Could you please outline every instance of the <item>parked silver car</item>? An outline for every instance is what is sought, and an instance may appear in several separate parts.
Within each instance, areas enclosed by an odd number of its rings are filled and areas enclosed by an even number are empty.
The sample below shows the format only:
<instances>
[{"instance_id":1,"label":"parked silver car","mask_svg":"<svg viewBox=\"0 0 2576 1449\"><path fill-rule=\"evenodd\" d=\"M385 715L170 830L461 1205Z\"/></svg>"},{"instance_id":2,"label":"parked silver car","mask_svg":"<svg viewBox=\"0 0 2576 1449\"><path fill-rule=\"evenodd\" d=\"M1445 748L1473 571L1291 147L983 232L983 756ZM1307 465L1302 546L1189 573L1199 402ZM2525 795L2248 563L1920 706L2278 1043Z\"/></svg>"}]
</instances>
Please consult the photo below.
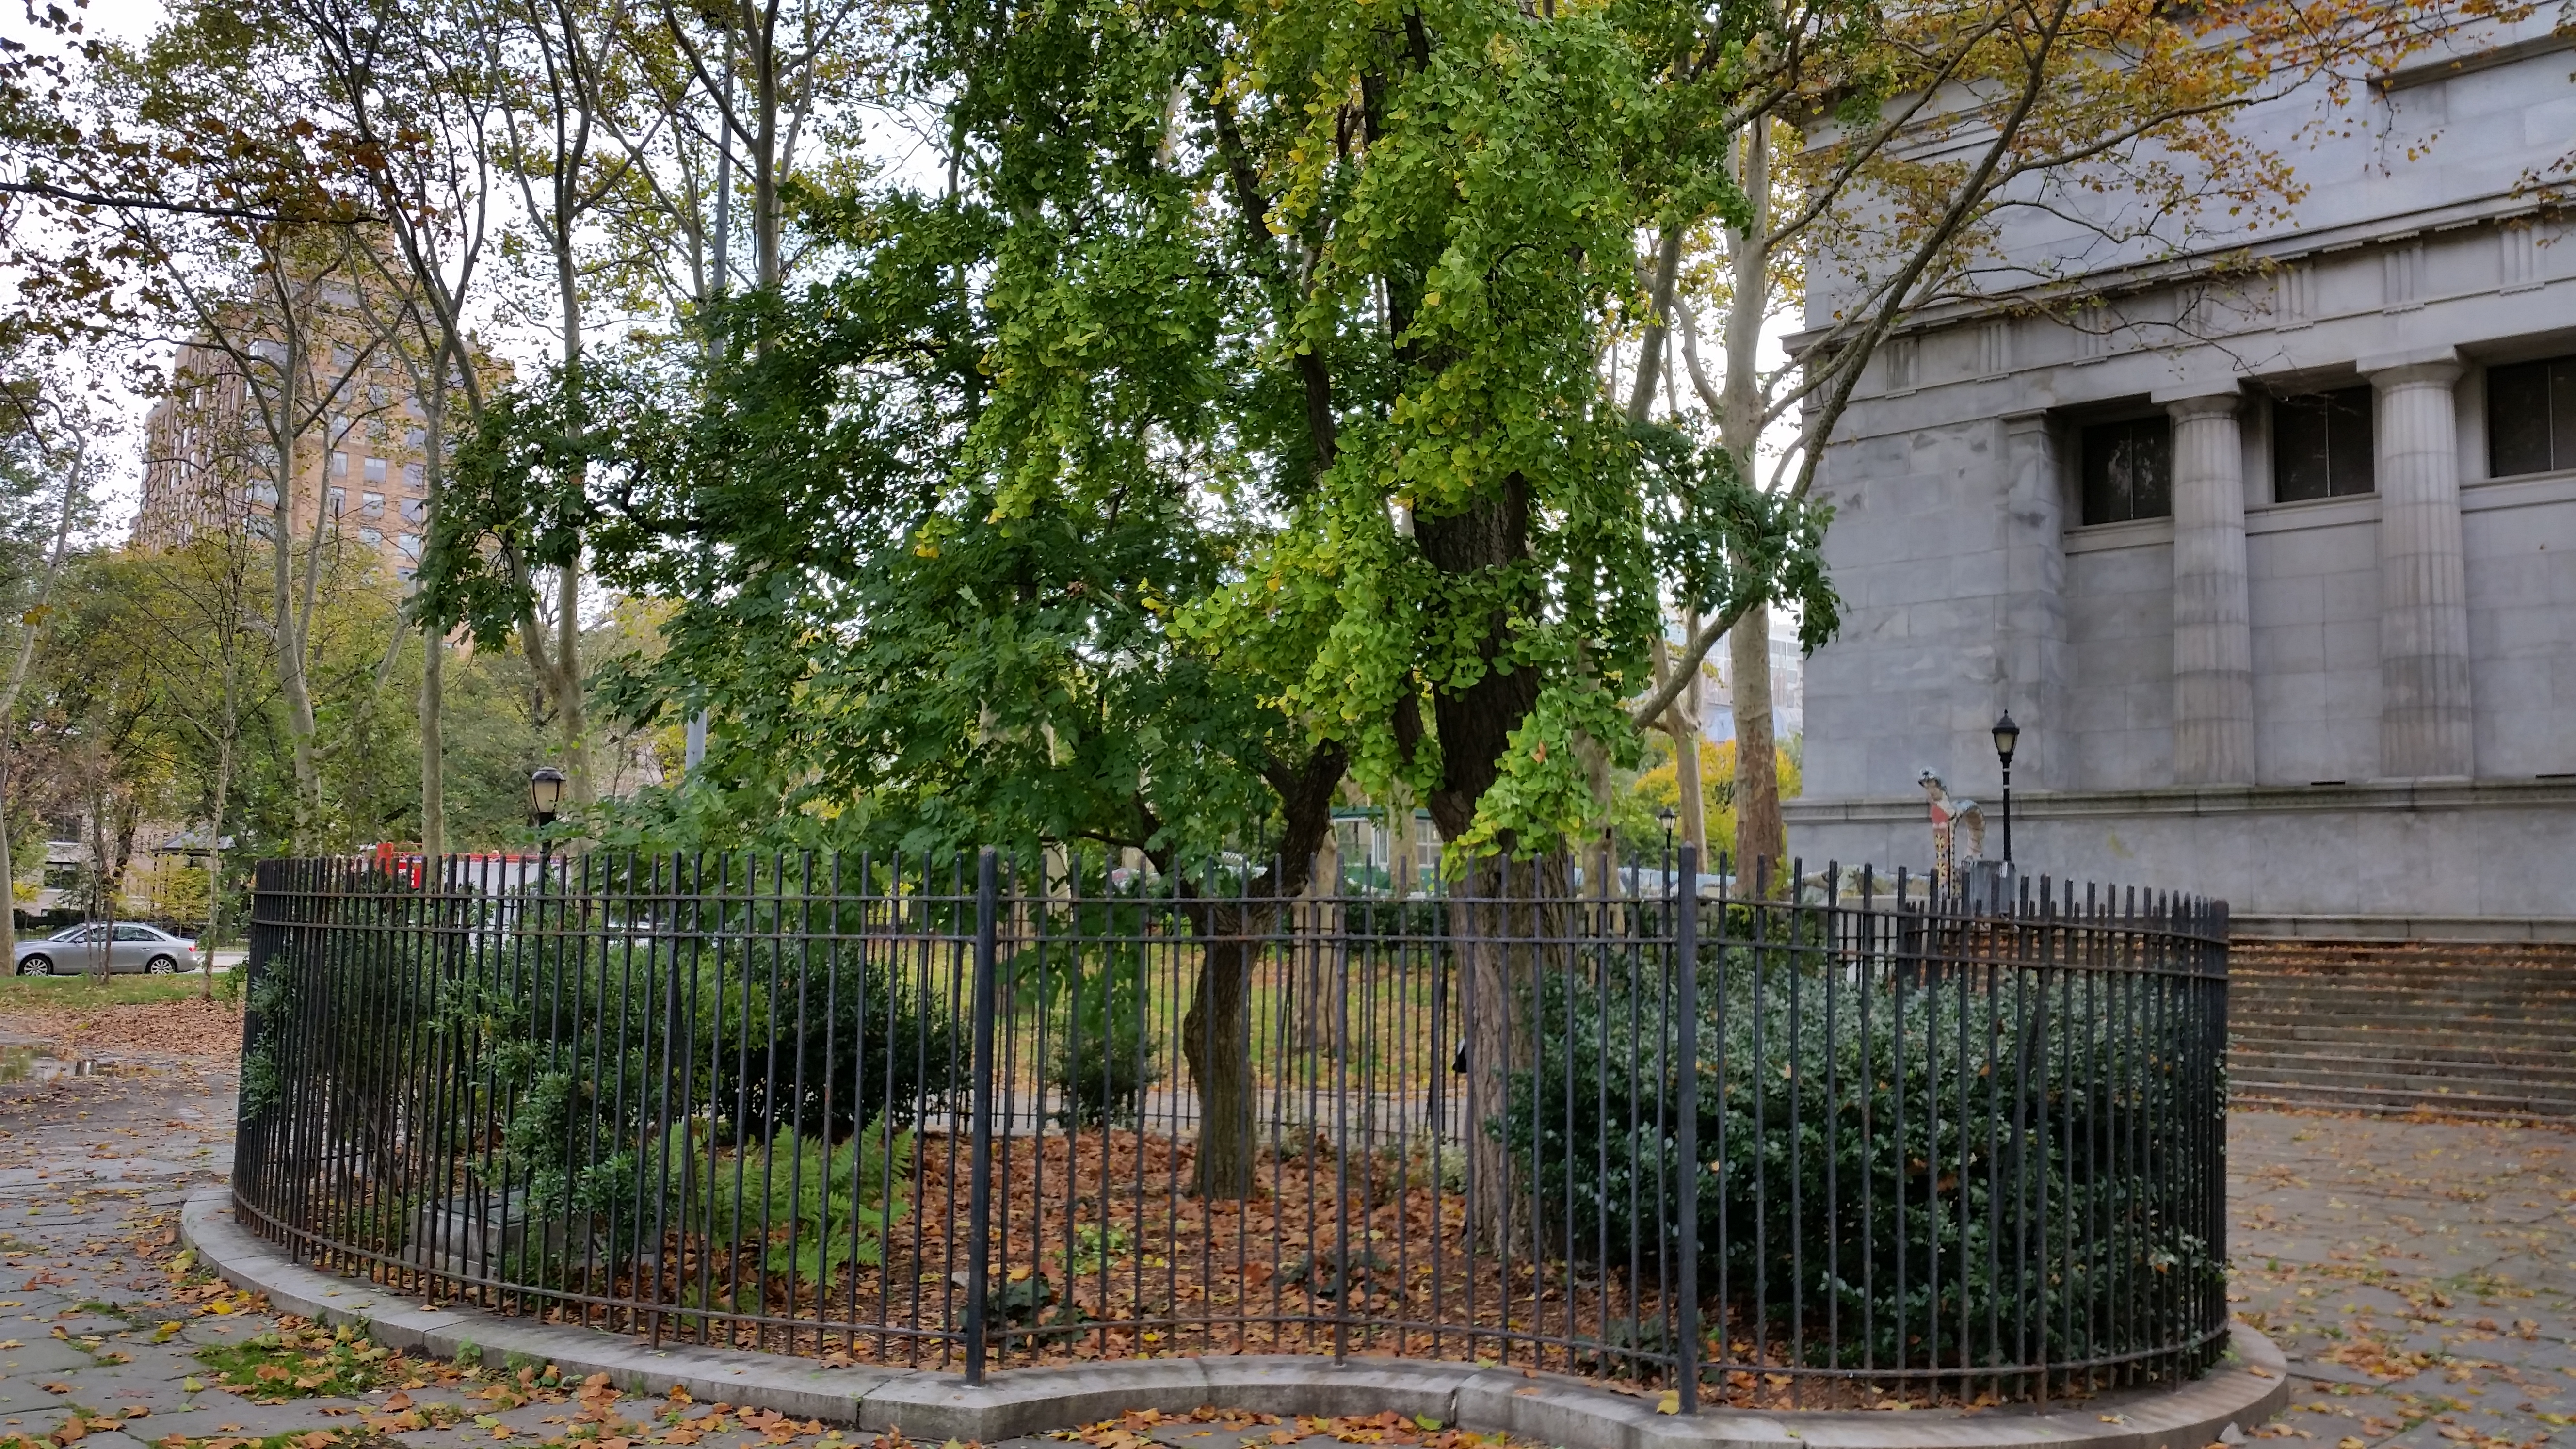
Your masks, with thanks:
<instances>
[{"instance_id":1,"label":"parked silver car","mask_svg":"<svg viewBox=\"0 0 2576 1449\"><path fill-rule=\"evenodd\" d=\"M80 924L49 938L19 942L14 967L19 975L79 974L99 971L103 954L107 971L170 974L199 969L203 958L195 942L140 923Z\"/></svg>"}]
</instances>

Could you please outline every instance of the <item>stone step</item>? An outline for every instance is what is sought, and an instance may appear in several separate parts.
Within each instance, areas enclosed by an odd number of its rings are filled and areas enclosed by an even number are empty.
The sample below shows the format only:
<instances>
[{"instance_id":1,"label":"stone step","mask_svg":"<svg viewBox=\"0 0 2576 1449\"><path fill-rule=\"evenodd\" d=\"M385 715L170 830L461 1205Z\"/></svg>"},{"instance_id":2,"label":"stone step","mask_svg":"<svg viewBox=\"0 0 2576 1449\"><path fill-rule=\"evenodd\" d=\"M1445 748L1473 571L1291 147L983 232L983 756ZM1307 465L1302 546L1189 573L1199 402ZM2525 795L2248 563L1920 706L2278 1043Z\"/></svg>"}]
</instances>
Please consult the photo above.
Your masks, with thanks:
<instances>
[{"instance_id":1,"label":"stone step","mask_svg":"<svg viewBox=\"0 0 2576 1449\"><path fill-rule=\"evenodd\" d=\"M2412 988L2470 985L2489 985L2548 990L2565 990L2576 985L2576 968L2430 968L2395 971L2378 968L2358 968L2348 971L2304 969L2274 970L2230 956L2229 971L2231 980L2240 984L2253 983L2269 988L2305 985L2351 987L2370 986Z\"/></svg>"},{"instance_id":2,"label":"stone step","mask_svg":"<svg viewBox=\"0 0 2576 1449\"><path fill-rule=\"evenodd\" d=\"M2373 1060L2449 1060L2515 1067L2563 1068L2576 1072L2576 1056L2572 1056L2563 1039L2537 1033L2510 1036L2439 1031L2373 1031L2309 1024L2270 1029L2251 1029L2240 1023L2231 1033L2232 1051L2265 1051L2366 1058Z\"/></svg>"},{"instance_id":3,"label":"stone step","mask_svg":"<svg viewBox=\"0 0 2576 1449\"><path fill-rule=\"evenodd\" d=\"M2576 1115L2576 1087L2495 1080L2448 1079L2426 1074L2374 1070L2365 1065L2355 1064L2346 1067L2305 1069L2273 1067L2248 1071L2244 1080L2280 1089L2292 1089L2413 1095L2422 1098L2508 1099L2559 1115ZM2231 1084L2238 1079L2231 1069Z\"/></svg>"},{"instance_id":4,"label":"stone step","mask_svg":"<svg viewBox=\"0 0 2576 1449\"><path fill-rule=\"evenodd\" d=\"M2497 1040L2520 1037L2537 1038L2541 1044L2565 1044L2576 1040L2576 1027L2565 1018L2545 1016L2520 1020L2485 1012L2423 1010L2356 1014L2328 1010L2296 1009L2232 1002L2228 1020L2236 1030L2270 1033L2318 1031L2352 1034L2352 1039L2377 1039L2393 1034L2402 1037L2411 1033L2439 1034L2445 1037L2468 1035Z\"/></svg>"},{"instance_id":5,"label":"stone step","mask_svg":"<svg viewBox=\"0 0 2576 1449\"><path fill-rule=\"evenodd\" d=\"M2386 974L2396 976L2448 975L2563 975L2576 971L2576 957L2531 959L2465 958L2434 956L2415 959L2364 958L2338 959L2270 954L2248 950L2238 944L2229 951L2230 969L2268 975L2348 975Z\"/></svg>"},{"instance_id":6,"label":"stone step","mask_svg":"<svg viewBox=\"0 0 2576 1449\"><path fill-rule=\"evenodd\" d=\"M2576 961L2335 961L2271 959L2231 949L2229 959L2232 971L2268 976L2386 976L2394 978L2482 977L2557 977L2576 972Z\"/></svg>"},{"instance_id":7,"label":"stone step","mask_svg":"<svg viewBox=\"0 0 2576 1449\"><path fill-rule=\"evenodd\" d=\"M2576 1022L2576 997L2545 994L2446 995L2438 993L2376 993L2358 992L2274 993L2231 987L2229 999L2232 1010L2366 1015L2376 1013L2430 1011L2470 1015L2495 1012L2538 1013L2560 1022Z\"/></svg>"},{"instance_id":8,"label":"stone step","mask_svg":"<svg viewBox=\"0 0 2576 1449\"><path fill-rule=\"evenodd\" d=\"M2230 1088L2235 1103L2389 1113L2429 1110L2470 1118L2576 1118L2576 947L2547 944L2237 942L2230 952Z\"/></svg>"},{"instance_id":9,"label":"stone step","mask_svg":"<svg viewBox=\"0 0 2576 1449\"><path fill-rule=\"evenodd\" d=\"M2382 1078L2400 1075L2452 1080L2509 1082L2517 1086L2546 1087L2576 1091L2576 1065L2538 1060L2511 1062L2484 1060L2465 1055L2432 1056L2373 1053L2368 1059L2342 1053L2250 1048L2240 1042L2229 1051L2230 1069L2265 1073L2300 1071L2342 1071Z\"/></svg>"},{"instance_id":10,"label":"stone step","mask_svg":"<svg viewBox=\"0 0 2576 1449\"><path fill-rule=\"evenodd\" d=\"M2464 970L2401 975L2375 972L2335 973L2306 972L2274 973L2247 970L2232 961L2229 976L2234 984L2266 990L2445 990L2482 989L2557 992L2576 990L2576 973L2549 971Z\"/></svg>"},{"instance_id":11,"label":"stone step","mask_svg":"<svg viewBox=\"0 0 2576 1449\"><path fill-rule=\"evenodd\" d=\"M2521 1099L2450 1096L2430 1099L2415 1093L2382 1093L2366 1090L2326 1092L2311 1088L2250 1083L2232 1085L2231 1105L2239 1109L2300 1108L2392 1115L2403 1115L2422 1111L2475 1120L2553 1120L2576 1115Z\"/></svg>"},{"instance_id":12,"label":"stone step","mask_svg":"<svg viewBox=\"0 0 2576 1449\"><path fill-rule=\"evenodd\" d=\"M2358 1031L2456 1031L2483 1036L2576 1036L2576 1026L2568 1026L2568 1018L2549 1011L2439 1011L2435 1008L2416 1008L2412 1011L2331 1011L2327 1008L2294 1008L2228 1000L2228 1021L2242 1029L2280 1029L2284 1026L2347 1026Z\"/></svg>"},{"instance_id":13,"label":"stone step","mask_svg":"<svg viewBox=\"0 0 2576 1449\"><path fill-rule=\"evenodd\" d=\"M2487 1037L2534 1036L2553 1042L2576 1041L2576 1025L2567 1017L2545 1013L2500 1013L2488 1010L2422 1008L2352 1012L2320 1008L2297 1008L2230 1000L2229 1020L2236 1028L2269 1031L2316 1029L2366 1033L2415 1032L2467 1033Z\"/></svg>"},{"instance_id":14,"label":"stone step","mask_svg":"<svg viewBox=\"0 0 2576 1449\"><path fill-rule=\"evenodd\" d=\"M2326 1095L2345 1094L2379 1095L2394 1098L2459 1099L2469 1101L2488 1099L2527 1105L2544 1104L2563 1111L2576 1111L2576 1100L2546 1089L2533 1089L2511 1084L2470 1085L2445 1081L2376 1076L2366 1072L2252 1071L2239 1076L2231 1072L2231 1089L2261 1089L2279 1092L2300 1091Z\"/></svg>"},{"instance_id":15,"label":"stone step","mask_svg":"<svg viewBox=\"0 0 2576 1449\"><path fill-rule=\"evenodd\" d=\"M2379 978L2289 977L2250 977L2231 972L2230 990L2272 997L2311 998L2365 998L2427 996L2483 999L2487 998L2576 999L2576 981L2529 981L2501 980L2491 975L2447 981L2397 982Z\"/></svg>"}]
</instances>

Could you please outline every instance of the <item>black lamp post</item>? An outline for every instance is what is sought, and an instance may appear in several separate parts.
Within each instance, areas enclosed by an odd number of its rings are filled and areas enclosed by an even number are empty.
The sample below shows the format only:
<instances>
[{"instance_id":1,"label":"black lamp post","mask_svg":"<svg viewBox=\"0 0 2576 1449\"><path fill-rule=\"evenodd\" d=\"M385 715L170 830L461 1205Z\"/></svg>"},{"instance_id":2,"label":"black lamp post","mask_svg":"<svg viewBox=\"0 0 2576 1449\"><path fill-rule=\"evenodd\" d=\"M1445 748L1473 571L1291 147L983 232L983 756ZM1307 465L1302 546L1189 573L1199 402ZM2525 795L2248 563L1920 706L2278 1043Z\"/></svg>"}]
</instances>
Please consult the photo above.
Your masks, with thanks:
<instances>
[{"instance_id":1,"label":"black lamp post","mask_svg":"<svg viewBox=\"0 0 2576 1449\"><path fill-rule=\"evenodd\" d=\"M558 816L568 779L563 772L551 766L540 766L529 774L528 781L530 815L540 831L541 872L550 855L550 839L541 834Z\"/></svg>"},{"instance_id":2,"label":"black lamp post","mask_svg":"<svg viewBox=\"0 0 2576 1449\"><path fill-rule=\"evenodd\" d=\"M1992 737L2002 768L2003 842L2003 863L2009 867L2013 861L2011 825L2010 770L2020 731L2007 710L1992 727Z\"/></svg>"}]
</instances>

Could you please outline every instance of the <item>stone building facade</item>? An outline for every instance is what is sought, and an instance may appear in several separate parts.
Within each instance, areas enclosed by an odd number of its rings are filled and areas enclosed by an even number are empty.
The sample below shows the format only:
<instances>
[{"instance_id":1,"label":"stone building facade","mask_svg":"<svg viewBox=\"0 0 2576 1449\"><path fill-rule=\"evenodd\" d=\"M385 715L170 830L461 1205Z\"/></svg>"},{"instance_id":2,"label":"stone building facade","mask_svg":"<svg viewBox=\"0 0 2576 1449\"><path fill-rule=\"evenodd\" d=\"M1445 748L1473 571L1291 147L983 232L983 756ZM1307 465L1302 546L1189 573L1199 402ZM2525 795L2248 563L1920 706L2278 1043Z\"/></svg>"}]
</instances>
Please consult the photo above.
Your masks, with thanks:
<instances>
[{"instance_id":1,"label":"stone building facade","mask_svg":"<svg viewBox=\"0 0 2576 1449\"><path fill-rule=\"evenodd\" d=\"M2308 190L2291 221L2222 256L2133 258L2084 273L2079 305L1963 308L1917 318L1883 349L1821 464L1817 490L1837 509L1825 550L1848 606L1842 635L1808 662L1805 798L1789 803L1792 848L1808 860L1920 861L1929 852L1921 770L1994 807L2000 772L1988 730L2006 708L2023 728L2013 773L2014 851L2022 871L2223 896L2251 930L2346 935L2576 935L2576 239L2533 186L2576 151L2576 54L2540 19L2467 31L2349 94L2331 139L2310 144L2295 131L2337 104L2321 93L2293 96L2247 116L2294 156ZM2080 239L2024 231L2006 242L2043 257Z\"/></svg>"}]
</instances>

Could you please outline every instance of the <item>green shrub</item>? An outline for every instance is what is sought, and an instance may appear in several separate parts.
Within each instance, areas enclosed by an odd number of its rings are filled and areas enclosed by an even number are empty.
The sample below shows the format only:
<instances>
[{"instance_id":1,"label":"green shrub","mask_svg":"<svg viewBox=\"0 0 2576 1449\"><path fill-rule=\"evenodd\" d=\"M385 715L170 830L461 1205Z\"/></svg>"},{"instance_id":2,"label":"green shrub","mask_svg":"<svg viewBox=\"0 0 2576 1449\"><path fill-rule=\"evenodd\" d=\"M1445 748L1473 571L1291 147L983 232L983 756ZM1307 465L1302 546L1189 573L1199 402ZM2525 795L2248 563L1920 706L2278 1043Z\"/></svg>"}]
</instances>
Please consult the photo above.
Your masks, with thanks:
<instances>
[{"instance_id":1,"label":"green shrub","mask_svg":"<svg viewBox=\"0 0 2576 1449\"><path fill-rule=\"evenodd\" d=\"M1050 1051L1047 1079L1058 1095L1057 1121L1075 1127L1131 1123L1140 1118L1143 1094L1158 1077L1158 1040L1147 1030L1145 993L1140 965L1132 952L1118 952L1077 978L1058 1017L1056 1039Z\"/></svg>"},{"instance_id":2,"label":"green shrub","mask_svg":"<svg viewBox=\"0 0 2576 1449\"><path fill-rule=\"evenodd\" d=\"M1061 1124L1078 1127L1131 1124L1140 1118L1143 1093L1159 1077L1155 1057L1158 1043L1144 1033L1141 1024L1129 1021L1096 1033L1087 1032L1061 1039L1053 1054L1047 1079L1057 1092L1060 1104L1054 1116Z\"/></svg>"},{"instance_id":3,"label":"green shrub","mask_svg":"<svg viewBox=\"0 0 2576 1449\"><path fill-rule=\"evenodd\" d=\"M2157 1304L2216 1289L2224 1271L2214 1245L2193 1234L2206 1208L2191 1197L2189 1148L2168 1130L2198 1115L2202 1131L2223 1132L2223 1087L2186 1063L2130 1014L2112 1009L2071 972L2051 990L1964 974L1923 982L1875 972L1865 984L1810 957L1732 950L1700 970L1697 1141L1699 1283L1714 1312L1732 1312L1739 1332L1803 1330L1808 1363L1838 1363L1922 1366L2078 1358L2173 1342L2184 1327L2155 1317ZM1511 1146L1554 1247L1654 1281L1663 1268L1679 1203L1677 1031L1664 985L1559 976L1535 992L1536 1066L1516 1074L1495 1131ZM2143 975L2130 983L2143 993L2189 991L2193 983Z\"/></svg>"}]
</instances>

